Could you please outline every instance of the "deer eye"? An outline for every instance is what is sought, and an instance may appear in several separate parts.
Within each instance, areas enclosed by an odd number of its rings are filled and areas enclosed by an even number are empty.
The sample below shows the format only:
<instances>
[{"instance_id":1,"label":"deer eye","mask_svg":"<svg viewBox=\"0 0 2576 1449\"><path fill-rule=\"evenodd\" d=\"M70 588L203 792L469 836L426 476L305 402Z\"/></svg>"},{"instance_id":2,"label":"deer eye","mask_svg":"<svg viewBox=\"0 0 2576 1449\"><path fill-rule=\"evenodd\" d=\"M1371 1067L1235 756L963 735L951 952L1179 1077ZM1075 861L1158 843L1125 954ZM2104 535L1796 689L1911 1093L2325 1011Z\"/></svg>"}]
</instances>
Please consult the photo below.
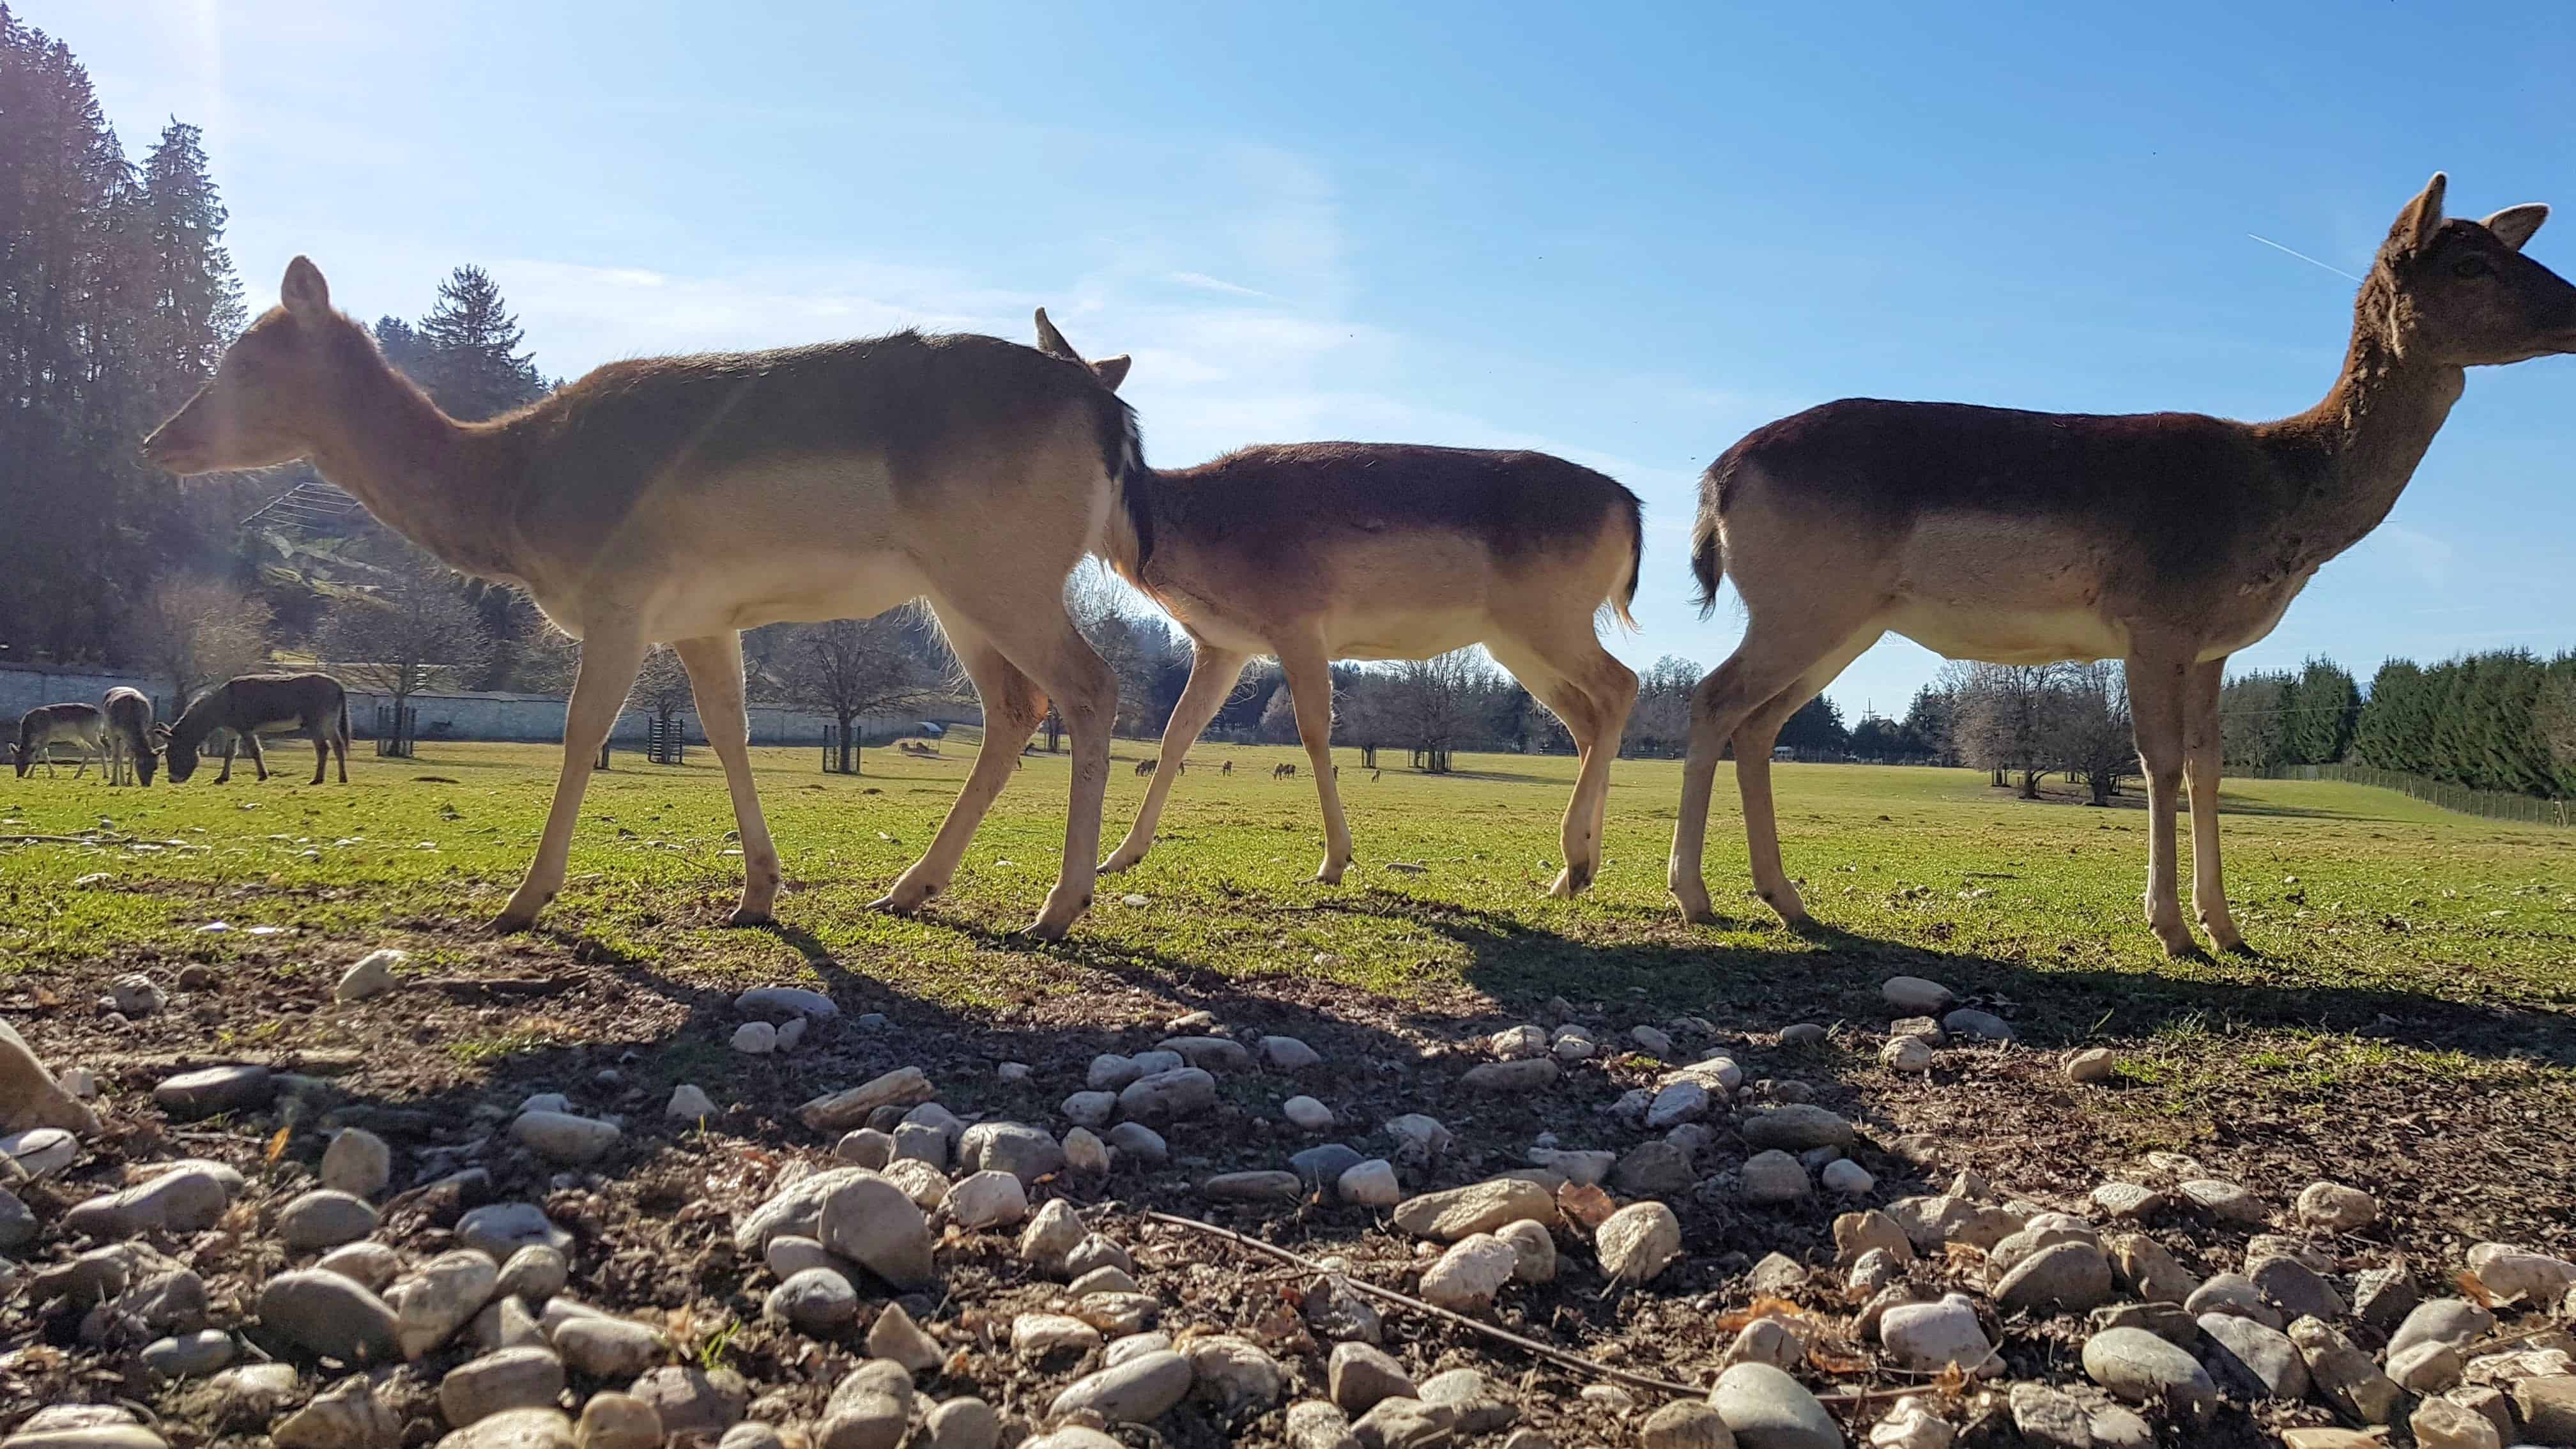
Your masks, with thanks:
<instances>
[{"instance_id":1,"label":"deer eye","mask_svg":"<svg viewBox=\"0 0 2576 1449\"><path fill-rule=\"evenodd\" d=\"M2455 275L2462 278L2475 278L2493 275L2493 268L2485 258L2476 256L2466 256L2454 263L2452 269Z\"/></svg>"}]
</instances>

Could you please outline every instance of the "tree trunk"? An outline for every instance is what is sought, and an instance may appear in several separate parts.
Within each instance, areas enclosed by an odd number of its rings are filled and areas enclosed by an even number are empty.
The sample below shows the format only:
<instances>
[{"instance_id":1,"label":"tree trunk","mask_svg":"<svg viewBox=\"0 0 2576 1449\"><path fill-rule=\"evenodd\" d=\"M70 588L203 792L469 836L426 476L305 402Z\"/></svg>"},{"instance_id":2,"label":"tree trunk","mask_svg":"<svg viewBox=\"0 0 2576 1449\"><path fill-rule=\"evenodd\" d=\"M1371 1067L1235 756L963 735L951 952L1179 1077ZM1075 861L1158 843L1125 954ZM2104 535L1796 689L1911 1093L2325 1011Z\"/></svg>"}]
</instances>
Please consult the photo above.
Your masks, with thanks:
<instances>
[{"instance_id":1,"label":"tree trunk","mask_svg":"<svg viewBox=\"0 0 2576 1449\"><path fill-rule=\"evenodd\" d=\"M2027 800L2035 800L2039 798L2038 782L2040 772L2035 768L2025 768L2022 773L2022 781L2019 791L2020 798Z\"/></svg>"},{"instance_id":2,"label":"tree trunk","mask_svg":"<svg viewBox=\"0 0 2576 1449\"><path fill-rule=\"evenodd\" d=\"M840 772L846 774L860 774L863 766L862 743L850 717L845 716L840 719L839 760Z\"/></svg>"}]
</instances>

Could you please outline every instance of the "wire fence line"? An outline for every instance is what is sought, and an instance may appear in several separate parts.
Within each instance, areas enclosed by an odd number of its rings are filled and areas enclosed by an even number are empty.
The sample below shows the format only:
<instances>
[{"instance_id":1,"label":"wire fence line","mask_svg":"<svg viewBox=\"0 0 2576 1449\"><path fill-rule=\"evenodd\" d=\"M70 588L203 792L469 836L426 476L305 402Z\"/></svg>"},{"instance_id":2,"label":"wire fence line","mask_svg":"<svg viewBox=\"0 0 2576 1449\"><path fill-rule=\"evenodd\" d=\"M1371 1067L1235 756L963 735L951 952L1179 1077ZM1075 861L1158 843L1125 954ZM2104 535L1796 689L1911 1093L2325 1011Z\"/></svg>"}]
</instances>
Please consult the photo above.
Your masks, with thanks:
<instances>
[{"instance_id":1,"label":"wire fence line","mask_svg":"<svg viewBox=\"0 0 2576 1449\"><path fill-rule=\"evenodd\" d=\"M2482 791L2419 776L2361 765L2311 764L2276 767L2262 772L2260 778L2283 780L2338 781L2394 790L2446 810L2497 820L2576 828L2576 802L2500 792Z\"/></svg>"}]
</instances>

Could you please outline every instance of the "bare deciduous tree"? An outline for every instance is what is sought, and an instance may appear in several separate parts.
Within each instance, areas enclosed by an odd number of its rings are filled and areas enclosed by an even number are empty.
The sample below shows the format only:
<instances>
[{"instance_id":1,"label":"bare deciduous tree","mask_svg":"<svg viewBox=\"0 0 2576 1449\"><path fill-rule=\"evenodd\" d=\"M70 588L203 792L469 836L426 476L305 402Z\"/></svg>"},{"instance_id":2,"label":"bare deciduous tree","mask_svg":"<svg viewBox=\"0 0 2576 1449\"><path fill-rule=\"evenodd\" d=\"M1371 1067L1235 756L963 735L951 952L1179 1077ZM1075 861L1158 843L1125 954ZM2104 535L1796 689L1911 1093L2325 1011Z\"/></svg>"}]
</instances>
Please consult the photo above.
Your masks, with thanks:
<instances>
[{"instance_id":1,"label":"bare deciduous tree","mask_svg":"<svg viewBox=\"0 0 2576 1449\"><path fill-rule=\"evenodd\" d=\"M1399 662L1388 670L1392 685L1389 698L1401 740L1413 751L1421 768L1431 773L1448 773L1454 748L1461 740L1484 732L1483 712L1500 680L1479 649L1456 650L1428 660Z\"/></svg>"},{"instance_id":2,"label":"bare deciduous tree","mask_svg":"<svg viewBox=\"0 0 2576 1449\"><path fill-rule=\"evenodd\" d=\"M256 670L266 655L272 618L270 606L222 580L180 576L165 580L148 594L135 620L140 647L154 672L171 680L175 693L174 709L182 709L198 690Z\"/></svg>"},{"instance_id":3,"label":"bare deciduous tree","mask_svg":"<svg viewBox=\"0 0 2576 1449\"><path fill-rule=\"evenodd\" d=\"M453 576L442 564L408 549L385 567L380 581L361 595L344 599L330 614L320 639L328 670L349 687L387 696L398 713L413 695L438 686L459 687L483 673L496 647L480 615L459 591Z\"/></svg>"},{"instance_id":4,"label":"bare deciduous tree","mask_svg":"<svg viewBox=\"0 0 2576 1449\"><path fill-rule=\"evenodd\" d=\"M646 709L667 728L675 723L680 713L693 705L693 695L686 669L676 653L667 645L655 645L647 655L629 692L628 702Z\"/></svg>"},{"instance_id":5,"label":"bare deciduous tree","mask_svg":"<svg viewBox=\"0 0 2576 1449\"><path fill-rule=\"evenodd\" d=\"M2057 761L2087 784L2093 805L2107 805L2122 778L2137 774L2140 767L2126 691L2124 670L2113 660L2065 667L2056 697L2050 733L2053 753Z\"/></svg>"},{"instance_id":6,"label":"bare deciduous tree","mask_svg":"<svg viewBox=\"0 0 2576 1449\"><path fill-rule=\"evenodd\" d=\"M2007 665L1955 662L1944 669L1959 699L1952 730L1961 753L1971 766L1991 771L2000 785L2008 774L2019 772L2021 798L2037 799L2039 775L2049 766L2052 696L2067 666L2059 665Z\"/></svg>"},{"instance_id":7,"label":"bare deciduous tree","mask_svg":"<svg viewBox=\"0 0 2576 1449\"><path fill-rule=\"evenodd\" d=\"M860 724L867 716L926 709L954 698L949 682L912 648L903 611L899 610L867 620L839 620L796 627L786 635L772 663L789 698L798 706L834 716L840 728L838 767L845 773L859 772Z\"/></svg>"}]
</instances>

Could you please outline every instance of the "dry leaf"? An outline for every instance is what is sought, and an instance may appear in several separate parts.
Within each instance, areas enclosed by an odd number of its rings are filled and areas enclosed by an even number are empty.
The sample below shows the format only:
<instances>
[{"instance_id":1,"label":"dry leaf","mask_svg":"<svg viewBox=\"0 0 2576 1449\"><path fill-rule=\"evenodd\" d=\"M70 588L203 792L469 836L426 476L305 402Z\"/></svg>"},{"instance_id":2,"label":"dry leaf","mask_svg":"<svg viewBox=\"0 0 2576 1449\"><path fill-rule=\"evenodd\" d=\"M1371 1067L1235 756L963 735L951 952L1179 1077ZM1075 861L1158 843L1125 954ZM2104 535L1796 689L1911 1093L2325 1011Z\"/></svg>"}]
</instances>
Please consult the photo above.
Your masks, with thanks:
<instances>
[{"instance_id":1,"label":"dry leaf","mask_svg":"<svg viewBox=\"0 0 2576 1449\"><path fill-rule=\"evenodd\" d=\"M2470 1299L2485 1308L2492 1309L2496 1304L2496 1296L2471 1270L2463 1269L2455 1274L2454 1280L2462 1295Z\"/></svg>"},{"instance_id":2,"label":"dry leaf","mask_svg":"<svg viewBox=\"0 0 2576 1449\"><path fill-rule=\"evenodd\" d=\"M1734 1334L1761 1319L1781 1319L1812 1328L1822 1322L1793 1301L1775 1297L1760 1297L1747 1308L1723 1315L1718 1321L1719 1330Z\"/></svg>"},{"instance_id":3,"label":"dry leaf","mask_svg":"<svg viewBox=\"0 0 2576 1449\"><path fill-rule=\"evenodd\" d=\"M282 1126L270 1139L264 1154L264 1162L268 1165L274 1166L282 1157L288 1145L292 1130L291 1126Z\"/></svg>"},{"instance_id":4,"label":"dry leaf","mask_svg":"<svg viewBox=\"0 0 2576 1449\"><path fill-rule=\"evenodd\" d=\"M1874 1365L1867 1359L1832 1352L1820 1345L1809 1348L1806 1357L1807 1362L1822 1373L1848 1375L1865 1374L1874 1371Z\"/></svg>"}]
</instances>

